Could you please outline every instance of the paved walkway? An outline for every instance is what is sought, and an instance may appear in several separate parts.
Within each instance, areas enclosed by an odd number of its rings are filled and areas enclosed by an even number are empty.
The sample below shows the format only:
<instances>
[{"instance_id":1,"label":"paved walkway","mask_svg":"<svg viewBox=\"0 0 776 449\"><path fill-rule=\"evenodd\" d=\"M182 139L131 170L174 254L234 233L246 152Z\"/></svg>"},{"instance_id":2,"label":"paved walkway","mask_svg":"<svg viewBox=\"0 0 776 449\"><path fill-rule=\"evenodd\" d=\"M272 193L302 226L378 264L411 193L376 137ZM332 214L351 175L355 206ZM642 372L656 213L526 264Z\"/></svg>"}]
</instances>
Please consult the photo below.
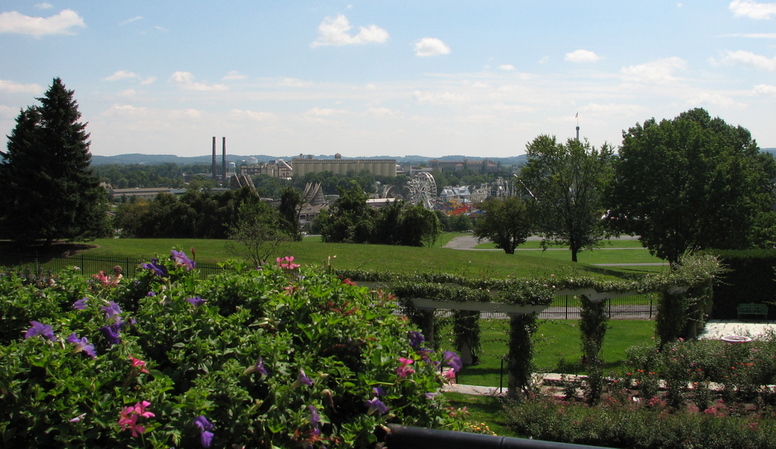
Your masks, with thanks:
<instances>
[{"instance_id":1,"label":"paved walkway","mask_svg":"<svg viewBox=\"0 0 776 449\"><path fill-rule=\"evenodd\" d=\"M473 235L458 236L450 240L444 247L449 249L473 251L504 251L500 249L477 249L474 247L480 243L484 243L490 241L487 239L479 240ZM601 264L591 264L597 266L609 267L624 266L667 266L667 263L603 263ZM516 251L568 251L568 248L562 248L556 247L547 249L537 248L516 248ZM619 248L606 247L598 250L639 250L644 248L638 247L629 247ZM636 237L628 236L620 236L609 240L632 240ZM541 240L541 237L532 236L527 240Z\"/></svg>"},{"instance_id":2,"label":"paved walkway","mask_svg":"<svg viewBox=\"0 0 776 449\"><path fill-rule=\"evenodd\" d=\"M727 320L710 320L706 325L704 331L699 335L698 339L721 339L727 336L742 336L757 339L765 337L772 333L776 335L776 321L749 321Z\"/></svg>"},{"instance_id":3,"label":"paved walkway","mask_svg":"<svg viewBox=\"0 0 776 449\"><path fill-rule=\"evenodd\" d=\"M706 325L704 331L699 337L699 339L722 339L725 337L748 337L754 339L762 338L767 336L772 333L776 336L776 321L752 321L748 322L733 320L710 320ZM450 392L473 395L492 396L506 396L508 387L504 384L503 388L456 384L454 385L447 385L442 388L442 392ZM545 382L556 383L560 381L562 376L555 373L540 374ZM573 375L566 375L567 378L576 377Z\"/></svg>"}]
</instances>

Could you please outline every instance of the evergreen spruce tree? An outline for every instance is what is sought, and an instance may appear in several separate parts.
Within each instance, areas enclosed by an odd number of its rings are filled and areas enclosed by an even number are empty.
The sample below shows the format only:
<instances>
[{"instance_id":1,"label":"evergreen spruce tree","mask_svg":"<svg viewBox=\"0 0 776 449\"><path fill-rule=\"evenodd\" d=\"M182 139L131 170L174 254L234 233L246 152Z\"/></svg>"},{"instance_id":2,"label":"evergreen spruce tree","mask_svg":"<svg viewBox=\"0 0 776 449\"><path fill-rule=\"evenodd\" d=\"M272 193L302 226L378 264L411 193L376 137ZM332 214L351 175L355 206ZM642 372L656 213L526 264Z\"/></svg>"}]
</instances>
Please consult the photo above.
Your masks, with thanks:
<instances>
[{"instance_id":1,"label":"evergreen spruce tree","mask_svg":"<svg viewBox=\"0 0 776 449\"><path fill-rule=\"evenodd\" d=\"M42 241L48 244L56 240L76 241L87 240L104 235L107 229L107 194L99 184L99 179L92 173L89 135L85 130L86 124L78 121L82 118L72 92L67 90L61 79L55 78L49 90L39 100L41 104L21 111L7 143L7 152L0 152L0 183L4 191L0 198L0 237L26 244Z\"/></svg>"}]
</instances>

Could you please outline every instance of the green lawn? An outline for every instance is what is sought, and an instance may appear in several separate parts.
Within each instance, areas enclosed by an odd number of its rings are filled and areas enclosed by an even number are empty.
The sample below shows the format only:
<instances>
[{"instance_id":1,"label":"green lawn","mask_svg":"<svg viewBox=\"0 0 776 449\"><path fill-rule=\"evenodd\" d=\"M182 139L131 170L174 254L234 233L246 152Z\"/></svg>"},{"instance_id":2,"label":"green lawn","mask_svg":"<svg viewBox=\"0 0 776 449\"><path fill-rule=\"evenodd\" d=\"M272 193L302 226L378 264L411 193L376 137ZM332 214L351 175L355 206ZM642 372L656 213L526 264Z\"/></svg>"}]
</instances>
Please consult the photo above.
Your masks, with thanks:
<instances>
[{"instance_id":1,"label":"green lawn","mask_svg":"<svg viewBox=\"0 0 776 449\"><path fill-rule=\"evenodd\" d=\"M581 375L584 371L579 362L582 355L580 334L578 320L541 320L534 339L534 363L538 372L556 372ZM501 359L508 351L508 342L509 320L490 319L481 321L482 356L479 364L463 368L459 374L458 381L463 384L498 387L501 373ZM605 363L605 370L618 372L625 369L625 350L632 346L651 342L654 335L654 320L610 320L601 355ZM506 376L503 385L506 389Z\"/></svg>"},{"instance_id":2,"label":"green lawn","mask_svg":"<svg viewBox=\"0 0 776 449\"><path fill-rule=\"evenodd\" d=\"M551 259L541 252L524 252L514 255L508 255L500 251L462 251L436 247L412 247L358 244L322 243L318 237L308 237L300 242L287 243L278 255L293 255L299 264L323 266L334 255L334 267L342 269L384 270L399 272L413 272L418 271L451 273L464 276L493 278L546 276L553 274L558 276L572 274L595 276L621 276L625 273L641 272L645 267L620 267L604 268L592 266L583 261L576 264L563 258ZM169 239L99 239L88 243L94 247L81 252L86 257L148 260L152 257L168 255L171 248L181 249L192 257L191 248L195 248L197 261L214 263L224 261L236 256L228 250L227 240ZM11 264L0 255L0 265ZM457 235L445 234L443 238L448 239ZM612 253L625 253L628 251L612 251ZM40 257L41 262L45 262L46 258Z\"/></svg>"}]
</instances>

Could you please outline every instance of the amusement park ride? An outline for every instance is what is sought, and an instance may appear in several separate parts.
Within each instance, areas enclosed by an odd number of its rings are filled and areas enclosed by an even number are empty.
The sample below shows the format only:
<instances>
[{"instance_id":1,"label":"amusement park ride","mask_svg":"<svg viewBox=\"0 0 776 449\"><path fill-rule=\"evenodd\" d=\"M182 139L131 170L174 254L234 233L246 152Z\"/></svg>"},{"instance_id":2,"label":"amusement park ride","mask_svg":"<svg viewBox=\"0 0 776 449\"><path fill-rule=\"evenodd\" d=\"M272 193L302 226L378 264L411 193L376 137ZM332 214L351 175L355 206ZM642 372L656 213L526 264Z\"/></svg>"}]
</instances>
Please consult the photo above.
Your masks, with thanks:
<instances>
[{"instance_id":1,"label":"amusement park ride","mask_svg":"<svg viewBox=\"0 0 776 449\"><path fill-rule=\"evenodd\" d=\"M413 204L420 204L424 207L431 210L439 209L450 215L468 214L474 211L476 204L491 196L502 198L514 195L515 191L514 181L499 177L489 184L464 190L470 193L465 196L448 198L444 201L439 198L436 182L432 174L425 172L417 172L410 180L407 185L407 200Z\"/></svg>"}]
</instances>

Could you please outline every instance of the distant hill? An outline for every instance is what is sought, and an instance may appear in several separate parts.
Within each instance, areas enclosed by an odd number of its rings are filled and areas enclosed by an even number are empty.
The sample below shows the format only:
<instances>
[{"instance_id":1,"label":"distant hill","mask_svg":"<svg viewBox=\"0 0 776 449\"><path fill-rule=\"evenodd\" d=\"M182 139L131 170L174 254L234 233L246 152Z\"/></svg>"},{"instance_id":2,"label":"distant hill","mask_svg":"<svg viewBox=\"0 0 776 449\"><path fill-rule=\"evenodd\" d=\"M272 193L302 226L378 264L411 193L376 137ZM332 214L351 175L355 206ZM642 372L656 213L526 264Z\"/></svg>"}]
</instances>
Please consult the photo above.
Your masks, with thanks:
<instances>
[{"instance_id":1,"label":"distant hill","mask_svg":"<svg viewBox=\"0 0 776 449\"><path fill-rule=\"evenodd\" d=\"M173 163L178 165L207 164L212 164L212 155L185 157L173 155L157 155L133 153L113 156L106 156L92 155L92 165L107 165L111 164L122 165L131 165L135 164L146 165L154 165L168 163ZM377 156L369 158L390 159L396 159L399 164L415 164L426 163L434 159L449 161L468 159L469 160L479 160L483 158L457 155L438 157L431 157L416 155L408 155L403 157L387 156ZM261 162L266 162L281 159L289 161L298 156L287 156L283 157L264 155L255 155L247 156L226 154L227 162L238 162L252 157ZM523 163L527 160L525 155L501 158L495 157L487 159L506 166L510 166ZM334 159L334 155L314 155L314 159ZM222 164L220 152L217 156L217 163ZM360 159L358 158L342 158L346 159Z\"/></svg>"}]
</instances>

